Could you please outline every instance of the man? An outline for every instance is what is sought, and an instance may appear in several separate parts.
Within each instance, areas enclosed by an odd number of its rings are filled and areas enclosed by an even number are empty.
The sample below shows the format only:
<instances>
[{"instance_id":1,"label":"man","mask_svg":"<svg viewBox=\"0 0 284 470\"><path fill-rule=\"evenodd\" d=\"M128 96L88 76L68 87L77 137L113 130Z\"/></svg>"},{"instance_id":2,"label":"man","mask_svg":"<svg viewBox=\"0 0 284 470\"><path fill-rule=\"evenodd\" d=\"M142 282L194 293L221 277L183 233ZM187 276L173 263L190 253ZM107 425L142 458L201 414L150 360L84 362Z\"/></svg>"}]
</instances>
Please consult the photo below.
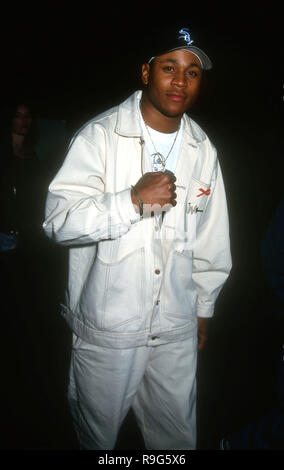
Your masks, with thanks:
<instances>
[{"instance_id":1,"label":"man","mask_svg":"<svg viewBox=\"0 0 284 470\"><path fill-rule=\"evenodd\" d=\"M226 202L221 174L215 150L205 133L185 113L198 96L203 70L211 68L211 61L203 51L193 45L188 29L181 29L167 36L142 66L143 92L138 91L123 103L92 120L78 132L72 142L65 162L49 187L44 227L47 234L59 243L70 246L69 282L62 313L74 332L73 350L70 374L69 397L72 413L82 449L113 449L120 426L130 407L133 409L148 449L196 449L196 426L195 422L197 335L200 349L205 345L209 319L213 314L215 300L230 271L231 263Z\"/></svg>"}]
</instances>

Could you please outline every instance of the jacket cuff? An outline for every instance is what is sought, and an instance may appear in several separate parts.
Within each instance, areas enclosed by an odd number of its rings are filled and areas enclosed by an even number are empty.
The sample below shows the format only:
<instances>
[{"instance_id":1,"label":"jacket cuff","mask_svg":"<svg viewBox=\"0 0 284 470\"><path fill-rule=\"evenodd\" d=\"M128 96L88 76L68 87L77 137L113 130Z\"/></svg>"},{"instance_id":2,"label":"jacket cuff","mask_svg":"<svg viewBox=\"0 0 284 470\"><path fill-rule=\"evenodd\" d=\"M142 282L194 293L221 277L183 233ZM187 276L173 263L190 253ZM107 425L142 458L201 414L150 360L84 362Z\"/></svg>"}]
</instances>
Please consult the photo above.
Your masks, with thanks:
<instances>
[{"instance_id":1,"label":"jacket cuff","mask_svg":"<svg viewBox=\"0 0 284 470\"><path fill-rule=\"evenodd\" d=\"M210 305L201 304L197 304L197 316L203 318L209 318L213 317L214 313L214 304Z\"/></svg>"},{"instance_id":2,"label":"jacket cuff","mask_svg":"<svg viewBox=\"0 0 284 470\"><path fill-rule=\"evenodd\" d=\"M116 193L116 199L117 205L121 218L123 222L127 222L133 224L140 220L140 215L135 209L132 202L131 197L131 190L129 187L128 189L121 191L118 193Z\"/></svg>"}]
</instances>

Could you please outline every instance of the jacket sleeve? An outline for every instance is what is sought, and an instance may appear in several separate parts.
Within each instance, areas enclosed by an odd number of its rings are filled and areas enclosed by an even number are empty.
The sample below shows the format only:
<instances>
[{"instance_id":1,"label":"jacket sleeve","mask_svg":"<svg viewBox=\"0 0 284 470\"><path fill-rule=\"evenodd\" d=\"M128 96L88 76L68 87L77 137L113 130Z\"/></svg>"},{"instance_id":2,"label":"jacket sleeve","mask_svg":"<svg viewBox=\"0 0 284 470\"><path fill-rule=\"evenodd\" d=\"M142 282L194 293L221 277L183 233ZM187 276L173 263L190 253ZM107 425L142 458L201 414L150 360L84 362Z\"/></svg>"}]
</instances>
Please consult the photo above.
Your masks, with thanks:
<instances>
[{"instance_id":1,"label":"jacket sleeve","mask_svg":"<svg viewBox=\"0 0 284 470\"><path fill-rule=\"evenodd\" d=\"M97 242L103 239L115 239L126 233L139 218L132 204L130 194L130 188L121 191L114 194L105 192L106 157L105 153L105 138L102 129L95 129L96 137L93 142L81 133L73 140L63 165L49 186L46 203L45 218L43 227L48 237L63 245L79 245Z\"/></svg>"},{"instance_id":2,"label":"jacket sleeve","mask_svg":"<svg viewBox=\"0 0 284 470\"><path fill-rule=\"evenodd\" d=\"M198 228L193 256L193 279L195 283L197 291L197 316L210 318L214 315L214 307L217 297L229 274L232 266L230 247L229 228L227 205L222 175L218 160L216 160L216 164L211 183L211 192L201 220Z\"/></svg>"}]
</instances>

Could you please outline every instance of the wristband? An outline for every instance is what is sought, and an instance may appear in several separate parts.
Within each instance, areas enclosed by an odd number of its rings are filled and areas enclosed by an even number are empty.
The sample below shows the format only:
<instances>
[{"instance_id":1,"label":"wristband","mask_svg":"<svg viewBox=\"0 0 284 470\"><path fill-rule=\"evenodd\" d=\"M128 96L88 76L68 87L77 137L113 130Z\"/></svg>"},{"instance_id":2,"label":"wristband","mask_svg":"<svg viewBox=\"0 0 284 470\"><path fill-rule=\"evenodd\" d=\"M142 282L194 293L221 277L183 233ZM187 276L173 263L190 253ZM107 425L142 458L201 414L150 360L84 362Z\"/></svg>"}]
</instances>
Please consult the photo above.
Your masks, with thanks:
<instances>
[{"instance_id":1,"label":"wristband","mask_svg":"<svg viewBox=\"0 0 284 470\"><path fill-rule=\"evenodd\" d=\"M139 195L139 194L134 186L131 186L132 189L137 200L138 200L139 206L140 218L143 218L143 202Z\"/></svg>"}]
</instances>

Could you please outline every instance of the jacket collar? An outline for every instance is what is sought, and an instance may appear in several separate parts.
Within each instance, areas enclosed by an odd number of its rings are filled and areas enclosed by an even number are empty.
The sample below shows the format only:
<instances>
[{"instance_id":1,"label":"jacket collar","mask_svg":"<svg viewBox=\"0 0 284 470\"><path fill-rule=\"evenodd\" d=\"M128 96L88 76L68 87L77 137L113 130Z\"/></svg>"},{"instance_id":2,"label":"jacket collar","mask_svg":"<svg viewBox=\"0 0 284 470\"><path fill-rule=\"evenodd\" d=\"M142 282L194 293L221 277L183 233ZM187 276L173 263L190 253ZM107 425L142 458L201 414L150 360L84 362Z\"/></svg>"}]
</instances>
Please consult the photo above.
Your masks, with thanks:
<instances>
[{"instance_id":1,"label":"jacket collar","mask_svg":"<svg viewBox=\"0 0 284 470\"><path fill-rule=\"evenodd\" d=\"M138 103L142 95L142 91L140 90L134 93L122 103L118 107L118 112L116 125L115 132L120 135L127 137L142 137L142 130L139 122ZM185 124L184 131L188 140L188 143L197 144L202 141L206 139L206 135L198 125L190 118L185 114L184 117Z\"/></svg>"}]
</instances>

